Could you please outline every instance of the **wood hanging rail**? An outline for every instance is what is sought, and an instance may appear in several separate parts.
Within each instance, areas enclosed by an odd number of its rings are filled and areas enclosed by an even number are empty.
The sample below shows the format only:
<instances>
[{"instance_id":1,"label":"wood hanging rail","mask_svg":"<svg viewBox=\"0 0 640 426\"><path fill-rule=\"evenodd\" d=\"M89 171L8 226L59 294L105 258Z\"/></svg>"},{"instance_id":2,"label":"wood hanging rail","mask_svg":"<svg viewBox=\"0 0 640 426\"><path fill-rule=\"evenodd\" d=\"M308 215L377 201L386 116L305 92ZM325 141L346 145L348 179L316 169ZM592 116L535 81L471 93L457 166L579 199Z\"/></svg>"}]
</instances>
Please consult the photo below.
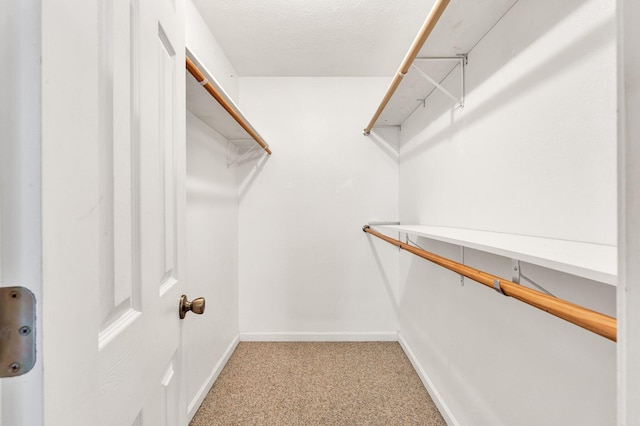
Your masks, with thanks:
<instances>
[{"instance_id":1,"label":"wood hanging rail","mask_svg":"<svg viewBox=\"0 0 640 426\"><path fill-rule=\"evenodd\" d=\"M272 153L270 149L266 143L246 121L234 107L227 100L206 78L204 74L200 70L187 56L186 59L186 68L190 73L207 91L234 119L270 156Z\"/></svg>"},{"instance_id":2,"label":"wood hanging rail","mask_svg":"<svg viewBox=\"0 0 640 426\"><path fill-rule=\"evenodd\" d=\"M403 78L409 70L413 62L446 8L450 0L437 0L431 10L419 32L401 64L398 70L386 92L378 108L367 126L363 131L363 135L368 135L399 85Z\"/></svg>"},{"instance_id":3,"label":"wood hanging rail","mask_svg":"<svg viewBox=\"0 0 640 426\"><path fill-rule=\"evenodd\" d=\"M617 341L617 319L566 301L523 286L440 256L415 247L384 235L371 229L368 225L364 225L363 231L379 238L391 244L429 261L473 280L488 287L501 291L504 295L509 296L549 313L613 341Z\"/></svg>"}]
</instances>

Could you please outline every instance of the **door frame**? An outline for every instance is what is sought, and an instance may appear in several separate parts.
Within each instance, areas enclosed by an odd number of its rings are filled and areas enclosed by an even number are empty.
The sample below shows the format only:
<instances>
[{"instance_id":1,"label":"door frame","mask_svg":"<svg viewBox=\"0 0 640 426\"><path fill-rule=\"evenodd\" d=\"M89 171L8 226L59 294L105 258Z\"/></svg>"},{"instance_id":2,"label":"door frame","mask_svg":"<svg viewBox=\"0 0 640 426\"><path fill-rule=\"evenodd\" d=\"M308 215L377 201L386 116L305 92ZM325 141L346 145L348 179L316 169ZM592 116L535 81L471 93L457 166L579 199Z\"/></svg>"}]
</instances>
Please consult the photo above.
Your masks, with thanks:
<instances>
[{"instance_id":1,"label":"door frame","mask_svg":"<svg viewBox=\"0 0 640 426\"><path fill-rule=\"evenodd\" d=\"M0 286L22 286L31 290L36 298L36 363L32 370L25 375L0 380L2 388L0 425L29 424L37 425L43 423L43 415L42 310L42 300L41 165L41 1L37 0L27 0L18 2L0 1L0 61L3 65L0 69L0 168Z\"/></svg>"},{"instance_id":2,"label":"door frame","mask_svg":"<svg viewBox=\"0 0 640 426\"><path fill-rule=\"evenodd\" d=\"M640 366L637 361L640 353L640 266L638 259L640 252L640 124L637 119L640 107L640 30L635 21L640 15L640 3L636 0L617 0L618 97L618 276L617 299L618 335L617 352L617 425L633 425L640 417Z\"/></svg>"}]
</instances>

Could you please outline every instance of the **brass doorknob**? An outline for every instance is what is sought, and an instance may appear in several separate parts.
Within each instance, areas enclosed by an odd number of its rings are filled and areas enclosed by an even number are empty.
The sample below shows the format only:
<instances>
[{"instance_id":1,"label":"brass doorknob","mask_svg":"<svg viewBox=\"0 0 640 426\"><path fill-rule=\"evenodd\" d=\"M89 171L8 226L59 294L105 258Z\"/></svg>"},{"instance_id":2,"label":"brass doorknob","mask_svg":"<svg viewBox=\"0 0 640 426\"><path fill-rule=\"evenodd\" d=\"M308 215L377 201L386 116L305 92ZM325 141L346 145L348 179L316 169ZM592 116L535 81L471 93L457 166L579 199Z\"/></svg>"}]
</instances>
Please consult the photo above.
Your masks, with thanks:
<instances>
[{"instance_id":1,"label":"brass doorknob","mask_svg":"<svg viewBox=\"0 0 640 426\"><path fill-rule=\"evenodd\" d=\"M179 313L180 319L184 319L185 316L188 311L191 311L196 314L203 314L205 309L205 299L202 297L197 298L190 302L187 299L187 295L182 295L180 299L179 308Z\"/></svg>"}]
</instances>

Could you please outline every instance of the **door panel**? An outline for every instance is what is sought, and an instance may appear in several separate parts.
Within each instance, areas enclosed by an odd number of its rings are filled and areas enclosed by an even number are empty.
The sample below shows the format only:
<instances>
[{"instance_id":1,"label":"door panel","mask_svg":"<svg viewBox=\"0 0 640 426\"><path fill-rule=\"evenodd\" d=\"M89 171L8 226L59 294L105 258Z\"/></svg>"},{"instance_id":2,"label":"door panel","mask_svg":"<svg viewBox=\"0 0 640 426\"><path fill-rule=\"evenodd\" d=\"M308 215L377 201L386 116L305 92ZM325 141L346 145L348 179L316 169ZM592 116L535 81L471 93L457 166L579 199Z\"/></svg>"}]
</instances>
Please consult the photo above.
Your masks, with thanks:
<instances>
[{"instance_id":1,"label":"door panel","mask_svg":"<svg viewBox=\"0 0 640 426\"><path fill-rule=\"evenodd\" d=\"M98 131L100 155L99 170L99 180L101 199L99 214L99 251L100 261L98 274L99 280L100 322L99 347L103 348L117 335L125 330L140 313L140 283L139 204L139 199L133 196L139 186L140 164L140 114L139 95L139 68L140 55L139 42L139 1L102 1L100 5L99 21L98 72L99 91L98 114Z\"/></svg>"},{"instance_id":2,"label":"door panel","mask_svg":"<svg viewBox=\"0 0 640 426\"><path fill-rule=\"evenodd\" d=\"M158 182L161 186L162 206L163 210L162 221L157 231L163 238L162 244L164 262L161 266L160 294L164 293L176 283L176 227L174 206L176 201L176 170L174 164L175 158L175 115L177 72L177 60L175 51L170 40L160 23L158 27L158 46L157 50L158 76L158 146L162 160L159 164L160 173L158 177Z\"/></svg>"},{"instance_id":3,"label":"door panel","mask_svg":"<svg viewBox=\"0 0 640 426\"><path fill-rule=\"evenodd\" d=\"M50 291L45 294L45 425L183 425L186 421L180 378L180 323L177 303L184 289L181 264L184 252L181 234L184 224L184 80L183 2L148 0L63 0L54 7L43 4L43 67L44 73L43 144L46 148L43 163L44 281Z\"/></svg>"},{"instance_id":4,"label":"door panel","mask_svg":"<svg viewBox=\"0 0 640 426\"><path fill-rule=\"evenodd\" d=\"M184 65L183 6L181 0L59 0L55 2L1 2L2 47L0 60L9 66L2 67L0 77L9 84L0 101L2 124L0 166L1 285L23 285L33 290L37 299L38 357L36 367L28 374L2 383L0 420L6 425L186 425L181 379L180 327L177 304L184 287Z\"/></svg>"},{"instance_id":5,"label":"door panel","mask_svg":"<svg viewBox=\"0 0 640 426\"><path fill-rule=\"evenodd\" d=\"M156 385L156 390L150 402L145 409L144 420L144 424L163 426L171 426L181 424L180 421L185 422L184 417L176 410L180 405L180 383L178 369L177 356L174 356L165 368L161 379Z\"/></svg>"},{"instance_id":6,"label":"door panel","mask_svg":"<svg viewBox=\"0 0 640 426\"><path fill-rule=\"evenodd\" d=\"M98 171L100 202L98 214L99 222L98 246L99 266L98 277L100 312L100 329L98 334L99 398L100 411L104 424L128 424L139 415L145 398L139 372L144 371L143 360L148 354L138 340L145 332L145 318L154 314L151 310L143 310L141 304L142 283L141 276L140 230L136 219L140 213L139 198L133 199L132 192L140 192L139 181L141 170L139 151L144 135L140 132L139 78L141 55L139 31L140 5L137 0L99 0L98 5ZM107 409L105 402L121 408L123 401L130 401L120 410Z\"/></svg>"},{"instance_id":7,"label":"door panel","mask_svg":"<svg viewBox=\"0 0 640 426\"><path fill-rule=\"evenodd\" d=\"M104 424L131 424L137 421L144 425L179 425L186 409L180 405L180 372L175 361L179 353L180 333L177 305L184 286L179 265L183 252L178 239L179 223L185 203L178 196L184 183L184 167L179 166L184 148L184 132L180 132L180 114L184 117L184 96L180 96L183 60L176 52L185 50L183 36L177 30L182 18L170 3L147 0L103 0L108 11L104 25L103 67L103 85L108 96L101 98L105 133L106 154L102 161L105 199L112 202L105 207L102 245L105 249L101 260L106 266L102 294L108 296L111 306L102 303L107 312L100 341L100 405ZM124 407L115 411L113 406Z\"/></svg>"}]
</instances>

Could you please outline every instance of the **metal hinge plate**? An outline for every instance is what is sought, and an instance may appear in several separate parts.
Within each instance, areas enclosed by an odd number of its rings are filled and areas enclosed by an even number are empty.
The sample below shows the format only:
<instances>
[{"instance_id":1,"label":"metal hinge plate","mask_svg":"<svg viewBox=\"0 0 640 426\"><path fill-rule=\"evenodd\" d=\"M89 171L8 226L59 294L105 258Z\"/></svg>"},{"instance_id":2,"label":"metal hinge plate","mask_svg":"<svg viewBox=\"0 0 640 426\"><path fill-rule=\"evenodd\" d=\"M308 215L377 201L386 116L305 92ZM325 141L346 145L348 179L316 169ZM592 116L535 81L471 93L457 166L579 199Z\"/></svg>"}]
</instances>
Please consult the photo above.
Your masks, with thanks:
<instances>
[{"instance_id":1,"label":"metal hinge plate","mask_svg":"<svg viewBox=\"0 0 640 426\"><path fill-rule=\"evenodd\" d=\"M31 291L23 287L1 287L0 292L0 377L12 377L19 376L28 372L33 368L36 360L35 317L35 297Z\"/></svg>"}]
</instances>

